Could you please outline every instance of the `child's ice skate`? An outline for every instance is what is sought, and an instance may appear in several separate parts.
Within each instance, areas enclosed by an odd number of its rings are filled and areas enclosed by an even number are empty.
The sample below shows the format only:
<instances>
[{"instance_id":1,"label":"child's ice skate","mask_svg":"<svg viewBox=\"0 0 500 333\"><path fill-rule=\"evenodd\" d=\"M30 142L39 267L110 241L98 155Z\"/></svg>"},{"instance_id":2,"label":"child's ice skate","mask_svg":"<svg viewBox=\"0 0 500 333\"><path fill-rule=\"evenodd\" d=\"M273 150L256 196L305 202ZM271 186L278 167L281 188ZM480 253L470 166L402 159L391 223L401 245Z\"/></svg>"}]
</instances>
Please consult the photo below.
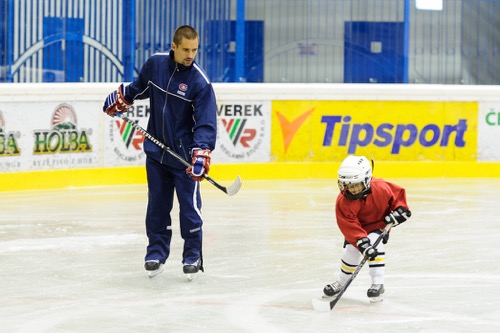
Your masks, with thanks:
<instances>
[{"instance_id":1,"label":"child's ice skate","mask_svg":"<svg viewBox=\"0 0 500 333\"><path fill-rule=\"evenodd\" d=\"M373 303L383 301L384 288L383 284L372 284L370 288L368 289L367 294L368 298L369 298L371 303Z\"/></svg>"}]
</instances>

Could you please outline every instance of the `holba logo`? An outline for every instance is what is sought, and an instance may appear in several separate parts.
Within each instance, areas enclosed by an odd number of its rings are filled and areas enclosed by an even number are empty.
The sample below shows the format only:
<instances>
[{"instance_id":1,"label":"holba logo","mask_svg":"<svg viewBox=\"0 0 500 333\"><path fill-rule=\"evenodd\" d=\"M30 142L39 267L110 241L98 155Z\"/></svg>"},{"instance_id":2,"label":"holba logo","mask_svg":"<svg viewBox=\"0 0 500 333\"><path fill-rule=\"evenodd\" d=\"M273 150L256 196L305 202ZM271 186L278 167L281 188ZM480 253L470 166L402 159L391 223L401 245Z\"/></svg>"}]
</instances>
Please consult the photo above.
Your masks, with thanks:
<instances>
[{"instance_id":1,"label":"holba logo","mask_svg":"<svg viewBox=\"0 0 500 333\"><path fill-rule=\"evenodd\" d=\"M20 149L17 141L20 136L20 133L8 132L5 129L5 121L2 113L0 110L0 157L5 156L16 156L20 155Z\"/></svg>"},{"instance_id":2,"label":"holba logo","mask_svg":"<svg viewBox=\"0 0 500 333\"><path fill-rule=\"evenodd\" d=\"M83 153L92 151L92 146L89 141L89 136L92 132L91 129L77 129L77 120L75 112L71 105L64 103L57 106L52 117L52 128L49 130L34 130L34 146L33 155L45 154L68 153Z\"/></svg>"}]
</instances>

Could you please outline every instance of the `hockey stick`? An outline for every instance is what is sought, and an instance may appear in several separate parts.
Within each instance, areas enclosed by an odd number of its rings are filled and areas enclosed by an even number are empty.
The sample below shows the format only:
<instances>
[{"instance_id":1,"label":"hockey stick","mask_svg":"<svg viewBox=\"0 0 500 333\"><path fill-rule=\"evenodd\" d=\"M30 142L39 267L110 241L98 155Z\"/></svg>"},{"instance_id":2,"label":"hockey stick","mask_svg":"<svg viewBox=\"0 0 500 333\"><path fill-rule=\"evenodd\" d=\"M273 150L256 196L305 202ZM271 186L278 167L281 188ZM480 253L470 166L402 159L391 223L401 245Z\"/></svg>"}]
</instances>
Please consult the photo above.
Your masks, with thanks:
<instances>
[{"instance_id":1,"label":"hockey stick","mask_svg":"<svg viewBox=\"0 0 500 333\"><path fill-rule=\"evenodd\" d=\"M328 302L315 298L312 299L312 305L315 310L324 312L331 311L334 307L353 280L355 279L361 269L368 259L365 255L362 260L357 267L339 293L332 301ZM390 230L392 228L393 222L387 224L380 235L372 246L376 248ZM390 215L393 220L394 218L391 213Z\"/></svg>"},{"instance_id":2,"label":"hockey stick","mask_svg":"<svg viewBox=\"0 0 500 333\"><path fill-rule=\"evenodd\" d=\"M191 164L189 163L182 157L160 141L154 137L137 123L132 120L126 116L122 114L123 115L118 115L120 118L129 124L151 141L174 157L187 167L191 167ZM226 187L222 186L204 172L203 177L205 179L213 185L230 196L234 195L238 192L241 187L242 183L239 175L234 182L230 186Z\"/></svg>"}]
</instances>

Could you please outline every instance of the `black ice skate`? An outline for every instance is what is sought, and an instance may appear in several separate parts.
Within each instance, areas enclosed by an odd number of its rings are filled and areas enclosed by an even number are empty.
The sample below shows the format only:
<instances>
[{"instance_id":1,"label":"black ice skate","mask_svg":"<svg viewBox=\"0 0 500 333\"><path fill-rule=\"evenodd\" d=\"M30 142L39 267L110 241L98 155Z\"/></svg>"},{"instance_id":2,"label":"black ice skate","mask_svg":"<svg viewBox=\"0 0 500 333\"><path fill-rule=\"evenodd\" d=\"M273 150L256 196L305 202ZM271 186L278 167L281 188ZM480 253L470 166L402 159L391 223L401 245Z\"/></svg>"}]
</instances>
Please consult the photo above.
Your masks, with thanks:
<instances>
[{"instance_id":1,"label":"black ice skate","mask_svg":"<svg viewBox=\"0 0 500 333\"><path fill-rule=\"evenodd\" d=\"M183 267L183 271L186 275L189 281L193 280L197 277L198 273L201 269L202 272L203 270L200 258L196 262L189 264L185 263Z\"/></svg>"},{"instance_id":2,"label":"black ice skate","mask_svg":"<svg viewBox=\"0 0 500 333\"><path fill-rule=\"evenodd\" d=\"M323 290L324 294L323 298L327 298L332 297L336 295L341 291L343 286L337 281L334 282L325 286Z\"/></svg>"},{"instance_id":3,"label":"black ice skate","mask_svg":"<svg viewBox=\"0 0 500 333\"><path fill-rule=\"evenodd\" d=\"M159 260L147 260L145 263L144 267L148 273L150 278L152 278L161 273L162 272L163 272L164 267L163 269L164 264L160 263Z\"/></svg>"},{"instance_id":4,"label":"black ice skate","mask_svg":"<svg viewBox=\"0 0 500 333\"><path fill-rule=\"evenodd\" d=\"M383 301L384 288L383 284L372 284L370 288L368 289L367 294L368 298L369 298L371 303L373 303Z\"/></svg>"}]
</instances>

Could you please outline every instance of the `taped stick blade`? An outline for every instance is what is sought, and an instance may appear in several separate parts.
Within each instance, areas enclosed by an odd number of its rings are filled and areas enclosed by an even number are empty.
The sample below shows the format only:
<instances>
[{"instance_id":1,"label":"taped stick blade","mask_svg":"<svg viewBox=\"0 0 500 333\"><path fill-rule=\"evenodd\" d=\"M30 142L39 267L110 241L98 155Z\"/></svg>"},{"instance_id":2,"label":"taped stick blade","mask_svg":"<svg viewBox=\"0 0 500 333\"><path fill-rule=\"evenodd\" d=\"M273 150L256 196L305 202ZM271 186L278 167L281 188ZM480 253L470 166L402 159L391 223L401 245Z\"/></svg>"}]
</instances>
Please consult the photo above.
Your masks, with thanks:
<instances>
[{"instance_id":1,"label":"taped stick blade","mask_svg":"<svg viewBox=\"0 0 500 333\"><path fill-rule=\"evenodd\" d=\"M203 177L212 184L216 187L230 196L231 196L237 193L241 187L242 183L240 177L238 176L236 180L228 187L223 186L215 181L211 177L204 173Z\"/></svg>"},{"instance_id":2,"label":"taped stick blade","mask_svg":"<svg viewBox=\"0 0 500 333\"><path fill-rule=\"evenodd\" d=\"M230 186L226 188L226 193L230 196L235 195L240 189L242 185L241 179L240 176L237 176L236 180Z\"/></svg>"}]
</instances>

